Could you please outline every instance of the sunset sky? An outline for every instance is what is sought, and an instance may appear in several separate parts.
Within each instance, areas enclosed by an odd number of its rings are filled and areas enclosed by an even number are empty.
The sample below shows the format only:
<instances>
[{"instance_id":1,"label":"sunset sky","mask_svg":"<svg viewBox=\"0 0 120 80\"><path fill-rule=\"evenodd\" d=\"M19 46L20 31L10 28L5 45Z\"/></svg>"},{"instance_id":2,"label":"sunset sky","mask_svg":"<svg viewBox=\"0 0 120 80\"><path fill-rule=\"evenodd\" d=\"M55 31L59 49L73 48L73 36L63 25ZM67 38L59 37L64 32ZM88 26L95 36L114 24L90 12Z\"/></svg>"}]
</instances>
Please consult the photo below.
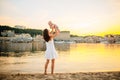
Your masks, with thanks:
<instances>
[{"instance_id":1,"label":"sunset sky","mask_svg":"<svg viewBox=\"0 0 120 80\"><path fill-rule=\"evenodd\" d=\"M28 28L37 29L41 29L48 28L48 21L50 20L57 24L61 30L66 30L71 32L71 34L82 35L96 35L115 34L120 34L120 0L0 0L0 25L7 25L11 26L20 25L26 26Z\"/></svg>"}]
</instances>

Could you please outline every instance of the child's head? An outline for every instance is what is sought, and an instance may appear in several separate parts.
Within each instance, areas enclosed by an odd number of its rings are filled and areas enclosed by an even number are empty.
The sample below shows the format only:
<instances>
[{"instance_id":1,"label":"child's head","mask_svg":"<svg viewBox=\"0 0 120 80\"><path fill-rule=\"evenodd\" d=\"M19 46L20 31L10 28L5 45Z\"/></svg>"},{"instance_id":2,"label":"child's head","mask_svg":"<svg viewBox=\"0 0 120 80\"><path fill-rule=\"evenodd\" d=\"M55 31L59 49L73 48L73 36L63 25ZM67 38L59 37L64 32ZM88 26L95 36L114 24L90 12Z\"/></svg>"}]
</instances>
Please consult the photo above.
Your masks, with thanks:
<instances>
[{"instance_id":1,"label":"child's head","mask_svg":"<svg viewBox=\"0 0 120 80\"><path fill-rule=\"evenodd\" d=\"M43 37L46 42L48 42L50 40L49 31L48 29L44 29L43 33Z\"/></svg>"},{"instance_id":2,"label":"child's head","mask_svg":"<svg viewBox=\"0 0 120 80\"><path fill-rule=\"evenodd\" d=\"M48 24L52 30L52 25L54 24L50 21L49 20Z\"/></svg>"}]
</instances>

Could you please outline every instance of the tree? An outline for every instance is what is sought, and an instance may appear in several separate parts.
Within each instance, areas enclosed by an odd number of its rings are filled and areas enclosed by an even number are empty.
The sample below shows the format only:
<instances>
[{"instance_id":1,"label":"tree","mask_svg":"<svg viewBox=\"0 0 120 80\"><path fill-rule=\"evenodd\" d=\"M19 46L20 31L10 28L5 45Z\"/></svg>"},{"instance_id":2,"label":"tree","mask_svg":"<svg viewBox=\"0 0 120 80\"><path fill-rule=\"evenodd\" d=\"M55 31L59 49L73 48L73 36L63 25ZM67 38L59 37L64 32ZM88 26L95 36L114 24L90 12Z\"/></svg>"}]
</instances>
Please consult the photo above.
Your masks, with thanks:
<instances>
[{"instance_id":1,"label":"tree","mask_svg":"<svg viewBox=\"0 0 120 80\"><path fill-rule=\"evenodd\" d=\"M27 33L31 35L33 37L35 35L42 35L42 30L32 29L21 29L15 28L8 26L5 25L5 26L0 25L0 36L2 36L2 32L6 30L11 30L15 32L15 34Z\"/></svg>"}]
</instances>

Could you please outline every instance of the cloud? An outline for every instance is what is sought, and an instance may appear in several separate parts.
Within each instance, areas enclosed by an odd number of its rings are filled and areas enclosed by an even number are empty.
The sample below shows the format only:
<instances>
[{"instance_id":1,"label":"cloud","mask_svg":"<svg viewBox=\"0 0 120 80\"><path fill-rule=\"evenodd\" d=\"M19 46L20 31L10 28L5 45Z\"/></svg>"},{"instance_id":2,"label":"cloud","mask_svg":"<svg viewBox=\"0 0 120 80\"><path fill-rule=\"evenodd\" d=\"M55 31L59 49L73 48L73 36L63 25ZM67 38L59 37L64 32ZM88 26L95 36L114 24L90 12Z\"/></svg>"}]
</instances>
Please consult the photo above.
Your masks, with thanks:
<instances>
[{"instance_id":1,"label":"cloud","mask_svg":"<svg viewBox=\"0 0 120 80\"><path fill-rule=\"evenodd\" d=\"M8 25L14 27L16 25L22 25L27 27L28 29L29 25L28 27L28 22L23 18L18 18L20 19L13 18L9 16L0 16L0 25Z\"/></svg>"},{"instance_id":2,"label":"cloud","mask_svg":"<svg viewBox=\"0 0 120 80\"><path fill-rule=\"evenodd\" d=\"M5 25L14 26L14 25L16 22L17 21L11 18L12 17L4 16L0 16L0 25Z\"/></svg>"},{"instance_id":3,"label":"cloud","mask_svg":"<svg viewBox=\"0 0 120 80\"><path fill-rule=\"evenodd\" d=\"M0 15L8 15L12 13L13 14L17 12L19 10L15 7L17 6L13 6L15 5L10 2L11 1L5 0L0 0L0 9L1 11Z\"/></svg>"}]
</instances>

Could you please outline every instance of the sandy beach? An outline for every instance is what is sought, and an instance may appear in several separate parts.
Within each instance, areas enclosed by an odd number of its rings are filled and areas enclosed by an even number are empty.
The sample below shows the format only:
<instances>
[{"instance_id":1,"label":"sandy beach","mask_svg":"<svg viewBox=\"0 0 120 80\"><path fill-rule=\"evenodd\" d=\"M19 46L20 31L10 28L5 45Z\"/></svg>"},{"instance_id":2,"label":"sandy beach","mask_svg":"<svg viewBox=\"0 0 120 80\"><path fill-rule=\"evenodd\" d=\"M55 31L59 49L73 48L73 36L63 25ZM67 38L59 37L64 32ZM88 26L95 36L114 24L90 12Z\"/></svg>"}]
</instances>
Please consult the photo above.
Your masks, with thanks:
<instances>
[{"instance_id":1,"label":"sandy beach","mask_svg":"<svg viewBox=\"0 0 120 80\"><path fill-rule=\"evenodd\" d=\"M0 80L120 80L120 71L118 72L84 72L70 73L56 73L53 75L49 74L45 75L41 73L30 73L32 74L26 73L13 73L15 74L7 73L0 73Z\"/></svg>"}]
</instances>

